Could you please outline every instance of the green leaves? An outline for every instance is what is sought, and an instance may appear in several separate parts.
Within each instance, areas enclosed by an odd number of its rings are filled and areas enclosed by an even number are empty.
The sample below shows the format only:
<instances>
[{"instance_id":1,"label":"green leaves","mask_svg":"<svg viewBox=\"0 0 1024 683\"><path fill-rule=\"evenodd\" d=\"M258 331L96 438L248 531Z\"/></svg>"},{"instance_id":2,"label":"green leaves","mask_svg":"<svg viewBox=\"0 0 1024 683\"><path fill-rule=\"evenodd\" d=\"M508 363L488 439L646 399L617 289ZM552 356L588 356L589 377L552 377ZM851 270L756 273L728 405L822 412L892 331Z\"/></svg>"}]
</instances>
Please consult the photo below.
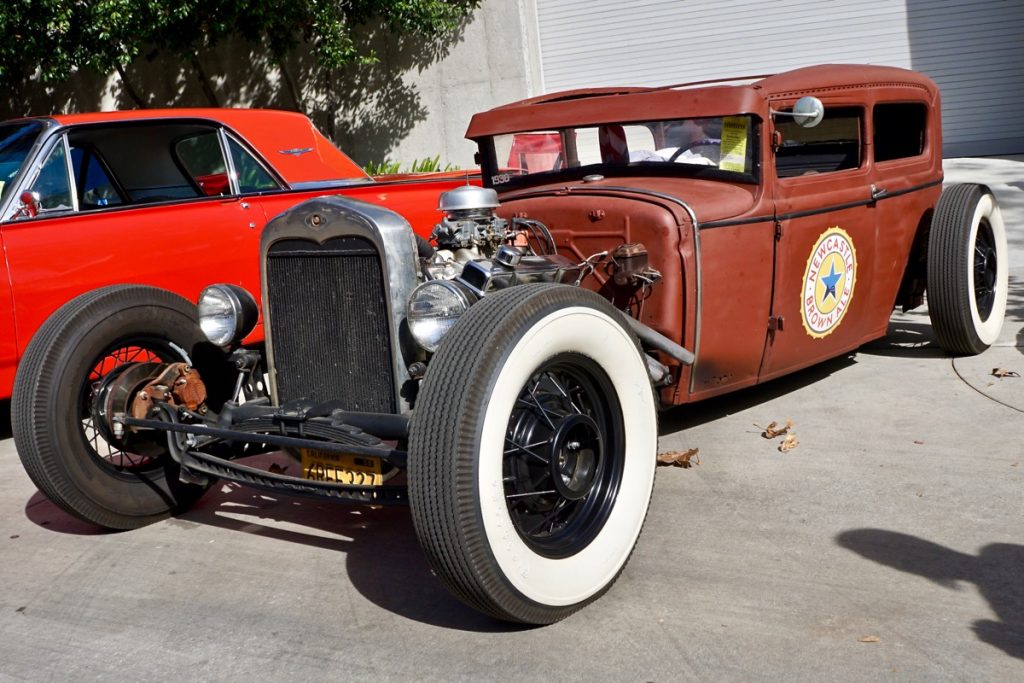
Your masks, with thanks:
<instances>
[{"instance_id":1,"label":"green leaves","mask_svg":"<svg viewBox=\"0 0 1024 683\"><path fill-rule=\"evenodd\" d=\"M0 9L0 87L23 88L33 75L43 84L60 82L85 66L106 74L126 65L144 52L164 51L186 62L201 49L212 47L231 36L266 45L277 59L282 59L299 44L309 44L322 67L331 68L374 60L374 54L360 51L354 38L367 23L379 23L394 32L430 37L453 32L480 4L480 0L131 0L3 0Z\"/></svg>"}]
</instances>

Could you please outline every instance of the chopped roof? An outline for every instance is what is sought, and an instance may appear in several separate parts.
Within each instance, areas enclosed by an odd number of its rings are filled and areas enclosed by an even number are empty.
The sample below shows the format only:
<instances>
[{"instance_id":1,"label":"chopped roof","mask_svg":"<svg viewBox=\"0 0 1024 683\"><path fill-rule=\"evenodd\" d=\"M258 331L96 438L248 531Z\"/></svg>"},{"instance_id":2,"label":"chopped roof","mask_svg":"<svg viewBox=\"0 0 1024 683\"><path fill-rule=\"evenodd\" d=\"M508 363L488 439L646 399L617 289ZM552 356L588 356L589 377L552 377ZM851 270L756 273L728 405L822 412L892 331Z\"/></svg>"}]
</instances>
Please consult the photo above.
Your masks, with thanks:
<instances>
[{"instance_id":1,"label":"chopped roof","mask_svg":"<svg viewBox=\"0 0 1024 683\"><path fill-rule=\"evenodd\" d=\"M812 66L763 77L758 76L639 88L621 87L580 89L552 93L504 105L476 114L471 121L465 137L472 139L498 134L532 130L551 129L583 123L594 124L691 116L723 116L733 114L764 112L767 101L798 96L805 92L839 91L867 87L897 87L923 90L927 97L934 100L937 90L933 82L924 75L905 69L883 66L841 64ZM734 83L737 79L750 82Z\"/></svg>"}]
</instances>

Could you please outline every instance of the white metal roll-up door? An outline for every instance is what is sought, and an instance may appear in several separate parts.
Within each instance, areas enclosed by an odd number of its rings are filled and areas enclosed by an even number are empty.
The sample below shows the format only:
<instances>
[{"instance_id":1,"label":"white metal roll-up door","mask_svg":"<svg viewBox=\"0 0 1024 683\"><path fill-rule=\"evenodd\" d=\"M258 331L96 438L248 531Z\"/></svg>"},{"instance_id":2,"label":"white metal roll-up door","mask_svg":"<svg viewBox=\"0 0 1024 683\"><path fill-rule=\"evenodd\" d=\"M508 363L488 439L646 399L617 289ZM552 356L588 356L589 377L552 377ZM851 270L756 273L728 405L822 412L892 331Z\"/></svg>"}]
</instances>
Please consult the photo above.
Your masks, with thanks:
<instances>
[{"instance_id":1,"label":"white metal roll-up door","mask_svg":"<svg viewBox=\"0 0 1024 683\"><path fill-rule=\"evenodd\" d=\"M943 91L945 156L1024 153L1024 0L780 0L776 2L701 0L537 0L544 90L548 92L570 88L607 85L656 85L695 80L773 73L812 64L846 62L894 65L914 69L934 77Z\"/></svg>"}]
</instances>

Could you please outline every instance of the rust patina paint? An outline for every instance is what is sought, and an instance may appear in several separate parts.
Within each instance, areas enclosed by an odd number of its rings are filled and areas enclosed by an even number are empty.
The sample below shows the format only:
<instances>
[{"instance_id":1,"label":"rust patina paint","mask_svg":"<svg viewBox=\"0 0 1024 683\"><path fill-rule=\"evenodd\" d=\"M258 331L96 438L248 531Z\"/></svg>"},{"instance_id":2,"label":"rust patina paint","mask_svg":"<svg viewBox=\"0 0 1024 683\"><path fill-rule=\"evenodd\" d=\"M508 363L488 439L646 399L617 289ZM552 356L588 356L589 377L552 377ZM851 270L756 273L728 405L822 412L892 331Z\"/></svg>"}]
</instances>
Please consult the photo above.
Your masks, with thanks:
<instances>
[{"instance_id":1,"label":"rust patina paint","mask_svg":"<svg viewBox=\"0 0 1024 683\"><path fill-rule=\"evenodd\" d=\"M923 75L887 66L823 65L749 80L737 85L719 83L684 87L588 89L548 94L479 113L470 122L466 137L479 141L495 135L579 126L752 114L760 124L760 178L757 184L633 174L587 182L571 180L512 189L501 194L503 216L526 215L548 224L560 249L579 259L633 240L645 243L653 265L664 276L645 303L639 319L696 353L697 363L690 369L661 357L675 372L673 385L662 389L662 401L671 404L701 399L760 382L846 352L883 335L905 276L915 241L926 229L942 188L940 96L933 82ZM803 96L819 97L826 109L851 108L861 111L860 166L847 170L780 179L775 170L773 110L787 109ZM833 226L841 229L857 259L844 262L844 301L806 325L805 293L812 250ZM879 103L921 103L928 110L923 154L877 163L872 154L872 108ZM585 284L600 291L608 290L607 276L599 274ZM690 217L672 198L685 202L694 212L699 227L695 233ZM885 191L876 202L871 199L876 188ZM600 221L589 217L600 210Z\"/></svg>"}]
</instances>

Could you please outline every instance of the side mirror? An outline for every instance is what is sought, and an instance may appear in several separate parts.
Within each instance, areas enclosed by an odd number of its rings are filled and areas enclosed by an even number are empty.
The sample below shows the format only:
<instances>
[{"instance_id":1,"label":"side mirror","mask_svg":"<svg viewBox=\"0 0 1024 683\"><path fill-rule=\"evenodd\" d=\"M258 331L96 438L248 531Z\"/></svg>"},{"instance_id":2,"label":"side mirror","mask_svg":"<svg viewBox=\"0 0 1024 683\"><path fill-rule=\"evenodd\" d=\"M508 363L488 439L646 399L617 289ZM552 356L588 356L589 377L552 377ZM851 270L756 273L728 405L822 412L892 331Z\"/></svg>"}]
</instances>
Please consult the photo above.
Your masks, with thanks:
<instances>
[{"instance_id":1,"label":"side mirror","mask_svg":"<svg viewBox=\"0 0 1024 683\"><path fill-rule=\"evenodd\" d=\"M17 218L28 217L33 218L38 215L40 208L40 198L39 193L26 190L19 195L20 206L13 215L13 218Z\"/></svg>"},{"instance_id":2,"label":"side mirror","mask_svg":"<svg viewBox=\"0 0 1024 683\"><path fill-rule=\"evenodd\" d=\"M817 126L822 120L824 115L824 105L818 98L811 96L806 96L799 99L794 105L792 111L781 111L771 110L772 114L778 116L790 116L794 117L795 122L802 127L809 128Z\"/></svg>"}]
</instances>

